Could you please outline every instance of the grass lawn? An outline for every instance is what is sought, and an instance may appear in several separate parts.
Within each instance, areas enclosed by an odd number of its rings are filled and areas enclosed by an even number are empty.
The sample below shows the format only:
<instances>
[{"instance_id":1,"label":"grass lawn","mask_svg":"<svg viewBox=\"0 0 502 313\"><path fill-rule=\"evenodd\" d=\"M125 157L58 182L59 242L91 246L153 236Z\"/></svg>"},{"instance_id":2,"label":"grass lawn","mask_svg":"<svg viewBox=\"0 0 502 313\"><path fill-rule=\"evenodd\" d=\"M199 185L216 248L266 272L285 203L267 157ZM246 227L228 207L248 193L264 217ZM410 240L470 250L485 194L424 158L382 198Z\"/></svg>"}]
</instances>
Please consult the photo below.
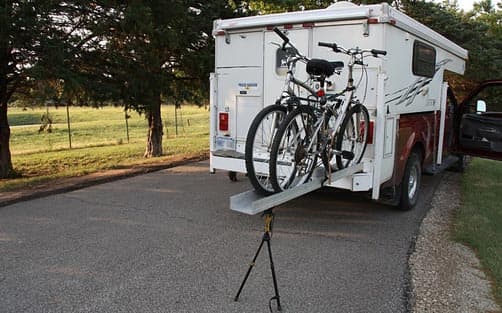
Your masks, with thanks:
<instances>
[{"instance_id":1,"label":"grass lawn","mask_svg":"<svg viewBox=\"0 0 502 313\"><path fill-rule=\"evenodd\" d=\"M495 295L499 304L502 304L502 162L480 159L475 158L468 167L463 177L462 190L463 196L461 209L456 217L454 233L455 239L466 244L474 249L480 259L483 266L493 280L495 287Z\"/></svg>"},{"instance_id":2,"label":"grass lawn","mask_svg":"<svg viewBox=\"0 0 502 313\"><path fill-rule=\"evenodd\" d=\"M11 148L13 167L22 176L16 179L0 180L0 191L11 190L58 178L83 175L101 170L129 167L133 165L166 161L174 156L186 156L208 152L209 114L206 109L193 106L185 106L178 110L178 134L176 135L175 113L174 106L162 106L162 117L164 128L163 148L164 156L158 158L144 159L143 155L146 145L147 123L144 117L134 112L128 112L129 139L128 143L124 110L119 107L90 108L84 107L70 107L72 149L69 149L69 143L65 107L56 108L50 107L49 112L53 122L51 132L38 132L41 122L41 116L46 112L45 108L26 109L9 108L9 122L11 126Z\"/></svg>"}]
</instances>

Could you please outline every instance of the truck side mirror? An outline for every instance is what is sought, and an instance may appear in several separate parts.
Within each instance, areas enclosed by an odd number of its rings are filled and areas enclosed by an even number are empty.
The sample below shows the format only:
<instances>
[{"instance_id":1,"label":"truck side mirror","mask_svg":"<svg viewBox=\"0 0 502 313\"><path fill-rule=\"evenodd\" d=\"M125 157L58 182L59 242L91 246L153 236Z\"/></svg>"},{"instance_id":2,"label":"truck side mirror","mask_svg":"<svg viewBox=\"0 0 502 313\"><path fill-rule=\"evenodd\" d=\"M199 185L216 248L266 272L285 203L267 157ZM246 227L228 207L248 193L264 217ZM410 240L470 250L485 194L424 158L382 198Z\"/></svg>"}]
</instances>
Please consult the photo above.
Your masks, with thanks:
<instances>
[{"instance_id":1,"label":"truck side mirror","mask_svg":"<svg viewBox=\"0 0 502 313\"><path fill-rule=\"evenodd\" d=\"M486 102L483 100L477 100L476 108L476 112L479 113L487 112L486 111Z\"/></svg>"}]
</instances>

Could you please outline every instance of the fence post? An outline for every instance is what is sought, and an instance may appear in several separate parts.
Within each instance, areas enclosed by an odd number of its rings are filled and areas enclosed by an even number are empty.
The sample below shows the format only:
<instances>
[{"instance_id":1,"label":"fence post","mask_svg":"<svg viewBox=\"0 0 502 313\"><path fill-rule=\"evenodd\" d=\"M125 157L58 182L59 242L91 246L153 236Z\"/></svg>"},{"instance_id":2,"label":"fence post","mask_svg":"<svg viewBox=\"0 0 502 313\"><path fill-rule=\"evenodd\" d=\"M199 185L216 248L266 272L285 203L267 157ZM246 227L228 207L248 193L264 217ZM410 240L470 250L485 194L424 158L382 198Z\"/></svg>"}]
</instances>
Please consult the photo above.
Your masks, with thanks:
<instances>
[{"instance_id":1,"label":"fence post","mask_svg":"<svg viewBox=\"0 0 502 313\"><path fill-rule=\"evenodd\" d=\"M70 118L69 107L69 103L68 101L66 105L67 117L67 122L68 132L69 144L69 148L72 149L71 132Z\"/></svg>"},{"instance_id":2,"label":"fence post","mask_svg":"<svg viewBox=\"0 0 502 313\"><path fill-rule=\"evenodd\" d=\"M126 107L124 111L125 115L126 132L127 139L127 143L130 143L129 128L128 124L128 120L130 117L127 113L127 109Z\"/></svg>"}]
</instances>

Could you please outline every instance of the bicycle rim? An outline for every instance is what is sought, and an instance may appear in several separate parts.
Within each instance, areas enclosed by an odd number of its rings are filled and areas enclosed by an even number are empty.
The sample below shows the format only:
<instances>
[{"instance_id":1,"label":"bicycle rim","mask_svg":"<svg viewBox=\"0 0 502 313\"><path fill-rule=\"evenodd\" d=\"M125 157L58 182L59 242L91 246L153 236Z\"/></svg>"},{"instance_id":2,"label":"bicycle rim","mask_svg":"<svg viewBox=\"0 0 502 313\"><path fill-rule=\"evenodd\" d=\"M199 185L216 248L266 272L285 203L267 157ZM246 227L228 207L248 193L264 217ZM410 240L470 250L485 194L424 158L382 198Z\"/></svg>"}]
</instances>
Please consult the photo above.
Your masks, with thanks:
<instances>
[{"instance_id":1,"label":"bicycle rim","mask_svg":"<svg viewBox=\"0 0 502 313\"><path fill-rule=\"evenodd\" d=\"M316 165L317 157L317 139L312 137L314 130L314 126L316 119L312 109L307 106L303 106L294 110L288 115L279 129L272 145L270 169L270 177L273 188L277 192L292 188L302 184L309 180Z\"/></svg>"},{"instance_id":2,"label":"bicycle rim","mask_svg":"<svg viewBox=\"0 0 502 313\"><path fill-rule=\"evenodd\" d=\"M255 190L261 194L266 195L274 193L274 189L270 181L269 171L270 157L270 152L274 137L277 132L279 126L285 117L287 110L284 106L278 105L271 105L260 111L251 124L247 135L245 151L245 160L248 177Z\"/></svg>"},{"instance_id":3,"label":"bicycle rim","mask_svg":"<svg viewBox=\"0 0 502 313\"><path fill-rule=\"evenodd\" d=\"M343 121L336 139L336 149L339 153L336 157L336 161L338 169L342 169L360 162L364 154L366 148L370 122L369 119L369 114L365 106L359 104L351 108L345 117Z\"/></svg>"},{"instance_id":4,"label":"bicycle rim","mask_svg":"<svg viewBox=\"0 0 502 313\"><path fill-rule=\"evenodd\" d=\"M321 152L321 157L322 163L324 167L327 171L332 171L336 169L335 141L335 137L336 131L335 126L336 120L336 116L331 113L328 113L325 119L324 129L325 135L325 141L322 143L324 146Z\"/></svg>"}]
</instances>

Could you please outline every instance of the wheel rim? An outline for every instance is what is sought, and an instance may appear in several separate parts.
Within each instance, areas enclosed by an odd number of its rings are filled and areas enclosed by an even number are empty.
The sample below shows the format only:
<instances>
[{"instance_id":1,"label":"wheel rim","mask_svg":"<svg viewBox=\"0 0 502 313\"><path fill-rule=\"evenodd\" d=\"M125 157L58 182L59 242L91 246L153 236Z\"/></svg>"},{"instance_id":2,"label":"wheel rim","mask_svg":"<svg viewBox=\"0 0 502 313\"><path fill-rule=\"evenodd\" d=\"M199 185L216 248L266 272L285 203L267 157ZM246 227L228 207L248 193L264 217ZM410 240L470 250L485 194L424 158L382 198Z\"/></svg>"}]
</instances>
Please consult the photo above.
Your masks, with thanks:
<instances>
[{"instance_id":1,"label":"wheel rim","mask_svg":"<svg viewBox=\"0 0 502 313\"><path fill-rule=\"evenodd\" d=\"M334 169L336 165L336 155L334 154L336 134L334 133L336 132L335 127L337 115L331 115L326 123L327 141L325 145L324 158L325 156L324 164L323 164L327 171L329 169L327 168Z\"/></svg>"},{"instance_id":2,"label":"wheel rim","mask_svg":"<svg viewBox=\"0 0 502 313\"><path fill-rule=\"evenodd\" d=\"M360 105L360 106L353 107L345 118L340 130L341 133L338 135L336 148L340 153L344 151L352 153L352 157L345 157L342 155L337 156L337 164L339 169L345 168L353 164L356 164L360 162L364 154L366 148L369 126L369 117L367 111L364 106Z\"/></svg>"},{"instance_id":3,"label":"wheel rim","mask_svg":"<svg viewBox=\"0 0 502 313\"><path fill-rule=\"evenodd\" d=\"M418 170L417 166L413 166L410 171L410 173L408 181L408 198L410 199L414 199L418 189L418 178L419 180L418 174Z\"/></svg>"},{"instance_id":4,"label":"wheel rim","mask_svg":"<svg viewBox=\"0 0 502 313\"><path fill-rule=\"evenodd\" d=\"M277 151L276 166L276 173L277 184L281 190L292 188L303 183L309 178L311 171L315 164L315 153L306 147L311 146L315 146L310 143L309 138L311 124L311 115L305 112L302 112L289 122L285 130L280 139Z\"/></svg>"}]
</instances>

